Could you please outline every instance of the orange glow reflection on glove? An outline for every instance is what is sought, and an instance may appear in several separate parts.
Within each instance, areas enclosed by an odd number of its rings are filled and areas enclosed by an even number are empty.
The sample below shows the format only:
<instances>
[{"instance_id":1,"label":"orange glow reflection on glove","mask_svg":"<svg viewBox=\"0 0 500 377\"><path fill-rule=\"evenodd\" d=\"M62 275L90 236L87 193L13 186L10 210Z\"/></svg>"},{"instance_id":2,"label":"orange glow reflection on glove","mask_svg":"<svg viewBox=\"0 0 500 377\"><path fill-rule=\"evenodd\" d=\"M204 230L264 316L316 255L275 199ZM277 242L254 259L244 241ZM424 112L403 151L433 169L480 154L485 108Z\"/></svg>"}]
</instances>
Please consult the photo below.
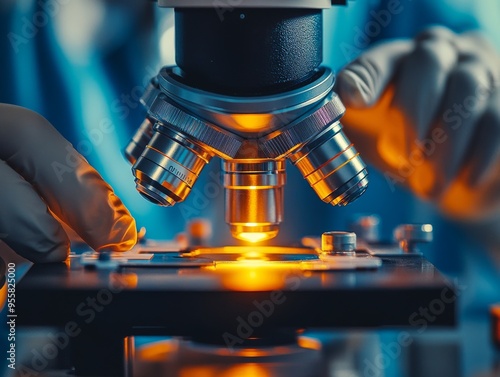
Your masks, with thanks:
<instances>
[{"instance_id":1,"label":"orange glow reflection on glove","mask_svg":"<svg viewBox=\"0 0 500 377\"><path fill-rule=\"evenodd\" d=\"M0 207L2 211L0 215L0 231L3 241L21 256L36 262L51 262L65 260L69 250L69 239L58 219L68 225L91 247L97 250L104 248L116 251L126 251L134 246L137 238L135 221L111 188L75 149L43 117L29 110L10 105L0 104Z\"/></svg>"},{"instance_id":2,"label":"orange glow reflection on glove","mask_svg":"<svg viewBox=\"0 0 500 377\"><path fill-rule=\"evenodd\" d=\"M414 40L401 40L383 43L372 48L346 67L338 76L337 90L348 109L343 119L347 133L363 156L382 171L389 185L401 184L408 187L421 197L433 201L447 214L459 220L486 220L500 217L500 56L484 38L475 31L458 35L440 26L425 31Z\"/></svg>"}]
</instances>

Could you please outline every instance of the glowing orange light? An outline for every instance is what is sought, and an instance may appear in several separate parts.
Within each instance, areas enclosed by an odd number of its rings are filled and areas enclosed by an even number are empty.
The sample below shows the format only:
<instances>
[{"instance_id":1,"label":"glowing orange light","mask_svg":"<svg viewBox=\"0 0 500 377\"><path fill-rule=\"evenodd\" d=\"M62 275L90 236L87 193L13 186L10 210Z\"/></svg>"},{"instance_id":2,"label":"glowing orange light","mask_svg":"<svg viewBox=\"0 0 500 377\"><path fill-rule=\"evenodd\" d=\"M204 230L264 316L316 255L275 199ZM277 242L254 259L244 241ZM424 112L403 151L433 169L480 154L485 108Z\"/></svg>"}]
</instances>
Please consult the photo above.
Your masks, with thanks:
<instances>
[{"instance_id":1,"label":"glowing orange light","mask_svg":"<svg viewBox=\"0 0 500 377\"><path fill-rule=\"evenodd\" d=\"M427 198L436 185L438 178L435 169L427 154L419 143L419 136L416 131L416 119L411 119L405 111L397 106L395 99L395 89L393 85L389 85L376 104L368 108L349 108L343 120L349 131L349 135L360 152L364 156L380 169L392 183L398 183L408 186L420 197Z\"/></svg>"},{"instance_id":2,"label":"glowing orange light","mask_svg":"<svg viewBox=\"0 0 500 377\"><path fill-rule=\"evenodd\" d=\"M219 372L219 368L218 368L214 366L210 366L206 365L207 366L200 365L202 366L191 366L183 367L179 372L179 377L194 377L192 376L201 377L215 377L220 376Z\"/></svg>"},{"instance_id":3,"label":"glowing orange light","mask_svg":"<svg viewBox=\"0 0 500 377\"><path fill-rule=\"evenodd\" d=\"M5 305L7 296L7 284L5 283L0 289L0 313Z\"/></svg>"},{"instance_id":4,"label":"glowing orange light","mask_svg":"<svg viewBox=\"0 0 500 377\"><path fill-rule=\"evenodd\" d=\"M242 224L231 229L232 236L240 240L252 243L257 243L272 239L272 238L276 237L279 231L279 228L263 223L249 223L251 222Z\"/></svg>"},{"instance_id":5,"label":"glowing orange light","mask_svg":"<svg viewBox=\"0 0 500 377\"><path fill-rule=\"evenodd\" d=\"M216 262L216 266L217 266L219 270L227 268L231 269L250 268L275 268L281 265L276 262L271 262L264 258L259 260L260 259L246 259L241 257L237 259L237 263L231 262L226 263L224 262Z\"/></svg>"},{"instance_id":6,"label":"glowing orange light","mask_svg":"<svg viewBox=\"0 0 500 377\"><path fill-rule=\"evenodd\" d=\"M258 364L250 363L246 363L225 367L218 367L206 365L184 367L180 370L179 377L192 377L194 376L199 377L270 377L271 375L268 369Z\"/></svg>"},{"instance_id":7,"label":"glowing orange light","mask_svg":"<svg viewBox=\"0 0 500 377\"><path fill-rule=\"evenodd\" d=\"M490 313L492 324L492 334L493 340L496 346L500 345L500 304L494 304L490 309Z\"/></svg>"},{"instance_id":8,"label":"glowing orange light","mask_svg":"<svg viewBox=\"0 0 500 377\"><path fill-rule=\"evenodd\" d=\"M289 270L277 269L273 268L274 262L258 261L249 261L247 262L242 262L223 264L218 264L216 268L221 275L221 282L224 288L236 291L267 291L276 290L284 288L286 279L286 275Z\"/></svg>"},{"instance_id":9,"label":"glowing orange light","mask_svg":"<svg viewBox=\"0 0 500 377\"><path fill-rule=\"evenodd\" d=\"M188 256L203 256L215 260L214 266L204 268L205 271L217 271L217 275L221 278L222 285L227 289L238 291L265 291L281 289L285 287L285 281L290 272L298 272L302 273L300 261L295 261L289 260L283 261L278 254L310 254L317 255L313 249L303 248L296 248L269 246L227 246L218 248L201 248L192 251Z\"/></svg>"},{"instance_id":10,"label":"glowing orange light","mask_svg":"<svg viewBox=\"0 0 500 377\"><path fill-rule=\"evenodd\" d=\"M125 360L131 360L135 359L135 340L133 336L126 336L124 340L124 354Z\"/></svg>"},{"instance_id":11,"label":"glowing orange light","mask_svg":"<svg viewBox=\"0 0 500 377\"><path fill-rule=\"evenodd\" d=\"M210 350L210 352L216 355L221 356L228 356L233 358L240 357L251 358L256 357L263 358L279 356L289 356L293 353L300 352L295 345L291 346L266 347L258 348L253 348L229 349L225 347L220 347Z\"/></svg>"},{"instance_id":12,"label":"glowing orange light","mask_svg":"<svg viewBox=\"0 0 500 377\"><path fill-rule=\"evenodd\" d=\"M439 204L442 210L449 215L457 219L474 220L483 220L487 218L491 219L496 218L498 211L498 206L490 204L494 203L498 193L497 185L493 183L497 180L500 173L500 168L497 169L496 174L489 177L477 184L471 184L469 179L471 172L471 166L467 166L451 183L441 195Z\"/></svg>"},{"instance_id":13,"label":"glowing orange light","mask_svg":"<svg viewBox=\"0 0 500 377\"><path fill-rule=\"evenodd\" d=\"M318 255L312 248L296 247L264 246L265 245L245 245L243 246L231 246L217 247L201 248L193 250L189 253L183 254L186 256L213 255L211 254L222 254L226 255L235 254L245 257L247 259L257 259L260 257L266 257L270 255L291 254L309 254Z\"/></svg>"},{"instance_id":14,"label":"glowing orange light","mask_svg":"<svg viewBox=\"0 0 500 377\"><path fill-rule=\"evenodd\" d=\"M256 243L260 242L274 238L277 234L279 232L275 231L270 231L272 232L242 232L238 234L235 234L236 238L245 241L252 243Z\"/></svg>"},{"instance_id":15,"label":"glowing orange light","mask_svg":"<svg viewBox=\"0 0 500 377\"><path fill-rule=\"evenodd\" d=\"M126 288L129 289L133 289L137 288L138 280L138 275L134 273L111 273L109 276L109 282L111 286L122 289Z\"/></svg>"},{"instance_id":16,"label":"glowing orange light","mask_svg":"<svg viewBox=\"0 0 500 377\"><path fill-rule=\"evenodd\" d=\"M260 357L267 356L265 350L261 350L256 348L247 348L242 350L238 353L243 357Z\"/></svg>"},{"instance_id":17,"label":"glowing orange light","mask_svg":"<svg viewBox=\"0 0 500 377\"><path fill-rule=\"evenodd\" d=\"M237 130L245 132L253 132L263 130L268 130L270 122L273 116L272 114L234 114L230 116L233 122L232 126Z\"/></svg>"},{"instance_id":18,"label":"glowing orange light","mask_svg":"<svg viewBox=\"0 0 500 377\"><path fill-rule=\"evenodd\" d=\"M322 347L321 342L317 339L309 337L301 336L297 338L297 341L299 346L303 348L320 351Z\"/></svg>"},{"instance_id":19,"label":"glowing orange light","mask_svg":"<svg viewBox=\"0 0 500 377\"><path fill-rule=\"evenodd\" d=\"M246 259L260 259L265 258L263 254L263 253L256 251L250 251L245 253L244 252L243 257Z\"/></svg>"},{"instance_id":20,"label":"glowing orange light","mask_svg":"<svg viewBox=\"0 0 500 377\"><path fill-rule=\"evenodd\" d=\"M225 371L219 376L223 377L271 377L270 371L263 366L258 364L248 363L250 364L244 364L236 365L231 367Z\"/></svg>"},{"instance_id":21,"label":"glowing orange light","mask_svg":"<svg viewBox=\"0 0 500 377\"><path fill-rule=\"evenodd\" d=\"M178 351L179 345L178 340L164 340L145 345L137 350L137 354L138 360L144 361L157 362L165 361L175 353Z\"/></svg>"},{"instance_id":22,"label":"glowing orange light","mask_svg":"<svg viewBox=\"0 0 500 377\"><path fill-rule=\"evenodd\" d=\"M348 126L350 138L354 141L358 150L379 166L387 164L392 168L397 168L400 162L402 156L407 156L407 140L415 140L412 136L407 134L409 127L404 127L408 122L403 112L399 109L393 106L393 101L395 90L394 86L390 85L375 105L369 108L357 109L359 108L349 108L342 121ZM376 148L372 147L376 144Z\"/></svg>"}]
</instances>

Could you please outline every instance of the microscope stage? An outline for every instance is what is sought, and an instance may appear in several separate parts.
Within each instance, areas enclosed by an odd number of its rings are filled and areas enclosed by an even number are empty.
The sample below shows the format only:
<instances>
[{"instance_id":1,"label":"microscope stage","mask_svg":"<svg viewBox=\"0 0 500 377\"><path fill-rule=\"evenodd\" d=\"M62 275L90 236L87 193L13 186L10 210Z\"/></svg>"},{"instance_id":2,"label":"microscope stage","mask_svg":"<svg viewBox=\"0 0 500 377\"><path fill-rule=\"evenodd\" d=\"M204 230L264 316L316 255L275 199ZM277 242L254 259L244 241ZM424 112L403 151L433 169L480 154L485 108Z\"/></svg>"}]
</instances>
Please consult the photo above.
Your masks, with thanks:
<instances>
[{"instance_id":1,"label":"microscope stage","mask_svg":"<svg viewBox=\"0 0 500 377\"><path fill-rule=\"evenodd\" d=\"M455 292L449 282L421 255L382 256L377 259L360 250L355 257L333 257L341 261L374 261L377 265L331 270L310 267L315 264L332 263L321 259L310 249L291 248L289 253L261 253L248 248L196 250L182 256L177 253L155 253L151 260L129 260L110 269L84 267L73 258L65 264L33 265L18 285L19 323L27 325L64 325L70 321L83 322L87 318L79 314L79 308L87 307L88 300L96 301L102 310L97 310L92 326L113 326L122 332L135 333L138 328L155 328L161 333L176 335L189 335L222 330L237 326L236 319L255 310L255 302L262 302L278 295L283 299L261 328L285 328L411 326L410 319L414 313L445 296L447 300L442 313L428 326L452 326L455 321Z\"/></svg>"}]
</instances>

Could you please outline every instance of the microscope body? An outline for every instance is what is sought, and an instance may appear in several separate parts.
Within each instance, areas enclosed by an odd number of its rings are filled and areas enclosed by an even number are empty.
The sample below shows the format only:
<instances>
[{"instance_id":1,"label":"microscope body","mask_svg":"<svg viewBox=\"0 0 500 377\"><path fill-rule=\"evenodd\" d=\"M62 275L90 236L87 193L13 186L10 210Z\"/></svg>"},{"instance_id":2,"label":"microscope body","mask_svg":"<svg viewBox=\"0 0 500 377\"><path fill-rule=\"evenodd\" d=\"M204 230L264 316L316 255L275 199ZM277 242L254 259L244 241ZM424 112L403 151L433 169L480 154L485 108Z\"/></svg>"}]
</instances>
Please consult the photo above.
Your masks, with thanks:
<instances>
[{"instance_id":1,"label":"microscope body","mask_svg":"<svg viewBox=\"0 0 500 377\"><path fill-rule=\"evenodd\" d=\"M346 205L362 195L368 184L366 168L359 154L344 134L340 120L346 109L333 89L335 77L330 69L322 66L322 9L331 7L331 1L251 0L236 0L218 4L205 0L183 1L160 0L159 6L175 7L176 49L176 67L163 67L152 80L141 100L149 114L124 152L132 164L138 191L147 199L159 205L171 206L187 197L204 166L214 157L222 158L224 176L226 219L233 237L252 242L266 241L277 235L283 218L283 192L286 181L286 159L296 166L321 199L334 205Z\"/></svg>"}]
</instances>

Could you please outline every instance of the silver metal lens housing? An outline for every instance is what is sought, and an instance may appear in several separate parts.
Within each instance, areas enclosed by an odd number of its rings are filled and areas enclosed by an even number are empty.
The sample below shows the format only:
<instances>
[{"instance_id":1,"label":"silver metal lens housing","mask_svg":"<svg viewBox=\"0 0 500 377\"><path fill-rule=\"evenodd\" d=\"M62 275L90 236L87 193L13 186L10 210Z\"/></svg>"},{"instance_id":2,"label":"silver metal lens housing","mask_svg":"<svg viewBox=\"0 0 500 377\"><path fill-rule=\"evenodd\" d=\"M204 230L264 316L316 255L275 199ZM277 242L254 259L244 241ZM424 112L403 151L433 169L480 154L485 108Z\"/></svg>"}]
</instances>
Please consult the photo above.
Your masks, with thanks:
<instances>
[{"instance_id":1,"label":"silver metal lens housing","mask_svg":"<svg viewBox=\"0 0 500 377\"><path fill-rule=\"evenodd\" d=\"M336 122L289 156L294 165L300 170L304 177L322 200L333 205L345 206L356 199L365 192L368 183L366 167L359 154L342 131L341 123Z\"/></svg>"},{"instance_id":2,"label":"silver metal lens housing","mask_svg":"<svg viewBox=\"0 0 500 377\"><path fill-rule=\"evenodd\" d=\"M286 182L285 160L256 160L248 159L246 160L235 160L225 161L223 165L225 194L226 216L226 222L230 227L232 235L236 238L251 242L259 242L273 238L279 232L279 226L283 219L284 186Z\"/></svg>"},{"instance_id":3,"label":"silver metal lens housing","mask_svg":"<svg viewBox=\"0 0 500 377\"><path fill-rule=\"evenodd\" d=\"M213 155L202 146L180 133L159 124L154 127L155 132L139 159L135 163L132 169L136 178L136 186L141 195L150 201L163 206L171 206L184 200L191 190L204 166L209 162Z\"/></svg>"},{"instance_id":4,"label":"silver metal lens housing","mask_svg":"<svg viewBox=\"0 0 500 377\"><path fill-rule=\"evenodd\" d=\"M366 167L359 154L344 133L340 121L346 109L333 89L334 75L330 69L321 66L312 80L300 88L269 96L239 97L207 92L190 86L183 82L176 73L177 67L166 67L152 80L141 101L148 109L148 118L136 133L126 151L127 157L132 163L138 191L149 200L160 205L169 206L184 200L191 190L204 166L216 155L223 159L226 212L226 220L234 237L256 242L269 239L277 235L283 215L283 188L286 180L285 162L288 158L297 168L322 200L333 205L347 205L364 193L368 184Z\"/></svg>"}]
</instances>

